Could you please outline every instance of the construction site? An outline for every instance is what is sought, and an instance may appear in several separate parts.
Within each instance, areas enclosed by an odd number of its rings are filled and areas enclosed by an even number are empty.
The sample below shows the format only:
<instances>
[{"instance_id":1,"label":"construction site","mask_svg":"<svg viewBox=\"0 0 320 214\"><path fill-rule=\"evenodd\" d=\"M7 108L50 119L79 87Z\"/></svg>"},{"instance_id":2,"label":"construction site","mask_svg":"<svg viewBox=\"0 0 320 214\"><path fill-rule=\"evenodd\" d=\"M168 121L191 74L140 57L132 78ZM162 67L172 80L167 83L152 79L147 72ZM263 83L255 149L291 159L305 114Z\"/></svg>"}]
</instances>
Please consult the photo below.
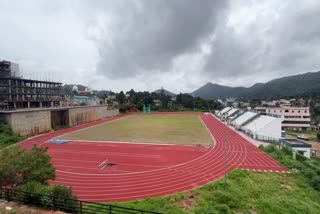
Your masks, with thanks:
<instances>
[{"instance_id":1,"label":"construction site","mask_svg":"<svg viewBox=\"0 0 320 214\"><path fill-rule=\"evenodd\" d=\"M107 105L85 106L72 106L64 105L66 98L63 88L62 83L58 82L27 79L22 77L20 73L18 64L7 61L0 61L0 122L9 124L12 128L14 132L24 136L29 136L38 134L48 132L58 127L66 127L80 125L120 114L118 109L110 109Z\"/></svg>"},{"instance_id":2,"label":"construction site","mask_svg":"<svg viewBox=\"0 0 320 214\"><path fill-rule=\"evenodd\" d=\"M62 83L50 81L44 81L27 79L21 78L19 70L19 65L11 62L5 61L0 61L0 109L11 109L30 108L53 107L61 106L61 101L64 100L64 95L62 85Z\"/></svg>"}]
</instances>

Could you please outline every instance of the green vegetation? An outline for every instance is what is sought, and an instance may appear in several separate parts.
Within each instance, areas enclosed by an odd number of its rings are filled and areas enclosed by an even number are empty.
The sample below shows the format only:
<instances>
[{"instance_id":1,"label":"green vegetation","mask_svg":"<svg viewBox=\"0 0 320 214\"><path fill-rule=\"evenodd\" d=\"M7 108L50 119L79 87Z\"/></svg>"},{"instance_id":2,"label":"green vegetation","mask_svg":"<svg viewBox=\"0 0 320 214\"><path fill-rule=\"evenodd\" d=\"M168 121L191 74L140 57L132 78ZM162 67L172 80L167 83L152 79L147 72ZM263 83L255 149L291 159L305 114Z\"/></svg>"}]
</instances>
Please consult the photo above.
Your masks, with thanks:
<instances>
[{"instance_id":1,"label":"green vegetation","mask_svg":"<svg viewBox=\"0 0 320 214\"><path fill-rule=\"evenodd\" d=\"M57 126L53 128L55 132L56 131L66 129L71 127L68 125L60 125L62 126Z\"/></svg>"},{"instance_id":2,"label":"green vegetation","mask_svg":"<svg viewBox=\"0 0 320 214\"><path fill-rule=\"evenodd\" d=\"M224 190L223 179L217 181L197 189L186 192L164 197L157 197L144 200L121 203L112 203L116 205L156 211L164 213L208 214L215 213L264 213L268 214L303 213L319 213L320 207L320 191L319 187L320 159L307 159L297 154L297 160L292 160L292 151L287 148L280 150L276 149L274 145L260 148L271 155L290 170L291 174L287 174L264 172L254 172L242 170L235 170L228 174L227 186Z\"/></svg>"},{"instance_id":3,"label":"green vegetation","mask_svg":"<svg viewBox=\"0 0 320 214\"><path fill-rule=\"evenodd\" d=\"M0 124L0 150L10 145L12 145L16 143L25 139L25 138L17 134L13 133L13 132L10 126L6 124Z\"/></svg>"},{"instance_id":4,"label":"green vegetation","mask_svg":"<svg viewBox=\"0 0 320 214\"><path fill-rule=\"evenodd\" d=\"M296 160L293 159L293 151L292 149L287 147L283 147L281 150L277 149L275 145L271 145L267 147L261 146L260 148L271 155L271 156L277 160L283 165L289 169L293 169L293 170L295 177L301 181L301 183L307 183L311 186L316 190L320 191L320 159L318 158L314 158L308 159L300 154L296 153Z\"/></svg>"},{"instance_id":5,"label":"green vegetation","mask_svg":"<svg viewBox=\"0 0 320 214\"><path fill-rule=\"evenodd\" d=\"M77 197L72 194L71 188L65 187L61 185L55 185L49 186L41 183L35 182L30 182L24 185L19 186L15 189L19 191L17 194L16 198L19 198L19 200L23 201L27 204L36 205L36 206L45 208L52 209L58 204L62 207L61 211L69 211L76 210L78 207ZM72 199L70 200L65 200L65 198ZM25 194L27 193L33 193L31 194Z\"/></svg>"},{"instance_id":6,"label":"green vegetation","mask_svg":"<svg viewBox=\"0 0 320 214\"><path fill-rule=\"evenodd\" d=\"M50 163L51 157L46 153L48 148L42 148L35 146L28 150L14 145L13 147L4 149L0 153L0 187L13 187L14 189L19 191L9 197L11 197L18 201L24 201L25 203L46 208L54 208L53 204L59 204L63 206L65 211L66 211L77 206L77 202L72 200L67 200L58 198L61 197L72 199L77 199L73 195L71 189L58 185L53 185L49 186L47 182L49 180L55 179L55 167ZM49 195L57 198L40 195L41 194ZM0 192L0 197L5 197L1 191Z\"/></svg>"},{"instance_id":7,"label":"green vegetation","mask_svg":"<svg viewBox=\"0 0 320 214\"><path fill-rule=\"evenodd\" d=\"M111 141L132 142L155 143L187 144L190 145L208 145L212 143L212 140L208 132L197 115L134 115L123 119L104 124L80 131L75 132L59 137L59 139L76 140L82 140Z\"/></svg>"},{"instance_id":8,"label":"green vegetation","mask_svg":"<svg viewBox=\"0 0 320 214\"><path fill-rule=\"evenodd\" d=\"M28 150L22 148L17 146L13 146L15 147L8 148L0 153L0 186L13 186L25 184L29 182L34 182L34 181L45 184L47 180L55 178L55 169L50 162L51 157L47 153L46 155L47 148L40 148L35 146Z\"/></svg>"},{"instance_id":9,"label":"green vegetation","mask_svg":"<svg viewBox=\"0 0 320 214\"><path fill-rule=\"evenodd\" d=\"M121 203L111 203L117 205L140 209L151 210L165 213L178 214L183 213L190 214L194 213L198 214L225 213L271 213L275 214L294 213L318 213L320 206L319 202L320 198L320 193L296 177L296 175L259 172L253 172L242 170L235 170L228 174L227 186L224 190L223 179L194 190L169 196L163 197L150 198L145 200Z\"/></svg>"},{"instance_id":10,"label":"green vegetation","mask_svg":"<svg viewBox=\"0 0 320 214\"><path fill-rule=\"evenodd\" d=\"M132 89L126 92L126 94L122 91L115 96L119 104L120 111L124 112L129 110L133 106L142 111L144 104L148 105L150 104L153 111L203 111L218 110L223 108L222 104L218 102L211 100L205 100L199 97L194 97L189 94L183 94L181 93L176 96L176 99L172 99L164 89L161 89L159 93L154 92L150 93L146 91L142 92L136 92ZM128 95L128 98L125 96Z\"/></svg>"}]
</instances>

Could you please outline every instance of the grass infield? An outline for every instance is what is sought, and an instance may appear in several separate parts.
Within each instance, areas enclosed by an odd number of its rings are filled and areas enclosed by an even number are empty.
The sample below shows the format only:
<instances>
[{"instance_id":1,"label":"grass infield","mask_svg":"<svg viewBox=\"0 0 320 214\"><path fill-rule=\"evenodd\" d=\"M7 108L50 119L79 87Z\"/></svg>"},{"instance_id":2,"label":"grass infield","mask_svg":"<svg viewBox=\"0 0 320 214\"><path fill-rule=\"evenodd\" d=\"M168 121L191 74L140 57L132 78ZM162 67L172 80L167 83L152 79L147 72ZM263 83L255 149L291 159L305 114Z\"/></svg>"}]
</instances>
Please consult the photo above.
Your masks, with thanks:
<instances>
[{"instance_id":1,"label":"grass infield","mask_svg":"<svg viewBox=\"0 0 320 214\"><path fill-rule=\"evenodd\" d=\"M198 115L133 115L126 118L107 123L65 135L58 138L58 139L73 140L104 141L134 142L147 143L169 144L192 145L210 145L212 142L211 136L202 122Z\"/></svg>"}]
</instances>

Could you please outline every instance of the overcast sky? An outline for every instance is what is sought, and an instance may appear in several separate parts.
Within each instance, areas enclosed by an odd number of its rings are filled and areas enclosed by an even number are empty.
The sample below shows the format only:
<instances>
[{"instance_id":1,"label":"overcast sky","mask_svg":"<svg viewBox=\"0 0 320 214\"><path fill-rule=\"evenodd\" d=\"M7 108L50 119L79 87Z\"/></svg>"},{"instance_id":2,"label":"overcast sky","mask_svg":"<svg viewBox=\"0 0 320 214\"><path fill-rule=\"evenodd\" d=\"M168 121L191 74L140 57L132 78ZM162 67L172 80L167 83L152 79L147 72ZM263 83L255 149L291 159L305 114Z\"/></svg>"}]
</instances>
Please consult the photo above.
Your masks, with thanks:
<instances>
[{"instance_id":1,"label":"overcast sky","mask_svg":"<svg viewBox=\"0 0 320 214\"><path fill-rule=\"evenodd\" d=\"M162 87L173 92L192 92L207 82L211 82L231 86L250 86L257 82L264 82L279 77L320 70L320 0L200 0L98 0L94 1L90 0L0 0L0 59L19 63L23 76L28 78L53 79L69 84L83 84L95 89L111 89L115 91L134 89L151 91Z\"/></svg>"}]
</instances>

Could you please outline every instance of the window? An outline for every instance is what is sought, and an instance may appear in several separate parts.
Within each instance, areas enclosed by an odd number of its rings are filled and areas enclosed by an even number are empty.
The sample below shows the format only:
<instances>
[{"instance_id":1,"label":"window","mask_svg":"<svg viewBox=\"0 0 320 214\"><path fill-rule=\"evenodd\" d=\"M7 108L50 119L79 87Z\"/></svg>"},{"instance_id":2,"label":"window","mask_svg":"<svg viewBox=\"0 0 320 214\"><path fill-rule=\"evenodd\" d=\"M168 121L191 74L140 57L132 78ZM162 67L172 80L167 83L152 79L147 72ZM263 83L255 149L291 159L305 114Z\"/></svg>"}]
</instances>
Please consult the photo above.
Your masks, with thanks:
<instances>
[{"instance_id":1,"label":"window","mask_svg":"<svg viewBox=\"0 0 320 214\"><path fill-rule=\"evenodd\" d=\"M300 110L298 110L298 113L300 113Z\"/></svg>"},{"instance_id":2,"label":"window","mask_svg":"<svg viewBox=\"0 0 320 214\"><path fill-rule=\"evenodd\" d=\"M286 113L290 112L288 111L290 110L285 110Z\"/></svg>"},{"instance_id":3,"label":"window","mask_svg":"<svg viewBox=\"0 0 320 214\"><path fill-rule=\"evenodd\" d=\"M307 110L305 110L305 113L307 113Z\"/></svg>"},{"instance_id":4,"label":"window","mask_svg":"<svg viewBox=\"0 0 320 214\"><path fill-rule=\"evenodd\" d=\"M294 113L294 110L292 110L292 113Z\"/></svg>"}]
</instances>

